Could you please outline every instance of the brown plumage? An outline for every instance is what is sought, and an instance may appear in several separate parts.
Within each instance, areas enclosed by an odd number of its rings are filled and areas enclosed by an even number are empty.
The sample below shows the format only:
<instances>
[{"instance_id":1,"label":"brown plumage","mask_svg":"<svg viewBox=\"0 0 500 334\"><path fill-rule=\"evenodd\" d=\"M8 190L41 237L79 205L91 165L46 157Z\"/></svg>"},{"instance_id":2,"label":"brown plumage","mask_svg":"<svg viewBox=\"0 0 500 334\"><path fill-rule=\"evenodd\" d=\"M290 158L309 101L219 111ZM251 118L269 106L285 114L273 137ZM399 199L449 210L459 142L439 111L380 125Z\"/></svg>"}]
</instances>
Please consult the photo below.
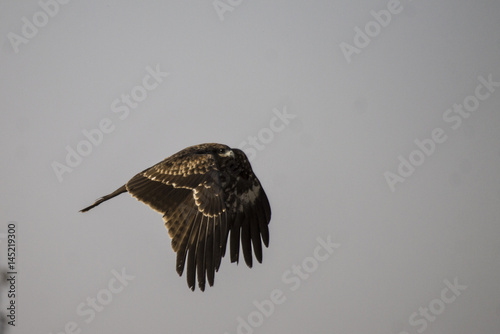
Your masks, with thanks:
<instances>
[{"instance_id":1,"label":"brown plumage","mask_svg":"<svg viewBox=\"0 0 500 334\"><path fill-rule=\"evenodd\" d=\"M177 253L176 270L182 276L187 259L187 284L194 291L197 275L199 288L204 291L206 279L211 287L214 282L214 276L220 265L221 259L225 254L228 238L230 243L230 262L238 262L240 242L245 263L252 268L252 249L257 260L262 263L262 241L267 248L269 241L268 225L271 218L271 210L267 197L248 160L243 151L221 144L210 143L188 147L165 159L159 163L137 174L124 185L112 193L99 199L95 203L80 212L85 212L105 201L127 191L134 197L162 214L165 225L172 240L172 248Z\"/></svg>"}]
</instances>

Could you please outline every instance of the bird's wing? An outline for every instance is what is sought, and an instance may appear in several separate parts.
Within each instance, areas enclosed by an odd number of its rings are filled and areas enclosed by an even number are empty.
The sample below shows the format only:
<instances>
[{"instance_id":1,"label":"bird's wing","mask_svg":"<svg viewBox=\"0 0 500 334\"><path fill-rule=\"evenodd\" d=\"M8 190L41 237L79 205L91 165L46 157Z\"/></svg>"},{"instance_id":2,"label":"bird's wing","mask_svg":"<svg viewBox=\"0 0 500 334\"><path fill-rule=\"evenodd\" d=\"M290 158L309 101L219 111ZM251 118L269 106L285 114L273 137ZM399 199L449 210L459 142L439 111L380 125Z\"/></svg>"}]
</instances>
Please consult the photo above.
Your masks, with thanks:
<instances>
[{"instance_id":1,"label":"bird's wing","mask_svg":"<svg viewBox=\"0 0 500 334\"><path fill-rule=\"evenodd\" d=\"M252 267L252 247L257 261L262 262L262 241L267 248L269 241L269 232L268 227L271 217L271 209L267 196L258 179L253 172L250 164L247 159L245 154L240 150L234 149L236 156L237 166L235 169L235 178L233 182L225 188L225 194L227 209L229 214L230 226L230 252L231 262L238 262L239 258L239 248L241 239L242 254L248 267Z\"/></svg>"},{"instance_id":2,"label":"bird's wing","mask_svg":"<svg viewBox=\"0 0 500 334\"><path fill-rule=\"evenodd\" d=\"M224 255L228 232L228 219L219 177L220 173L214 157L210 154L195 154L172 159L167 159L136 175L125 185L132 196L148 205L163 214L165 225L172 240L172 248L177 254L176 272L182 275L187 257L187 276L188 286L194 291L197 275L199 288L204 291L206 278L212 287L215 273L219 268L221 259Z\"/></svg>"}]
</instances>

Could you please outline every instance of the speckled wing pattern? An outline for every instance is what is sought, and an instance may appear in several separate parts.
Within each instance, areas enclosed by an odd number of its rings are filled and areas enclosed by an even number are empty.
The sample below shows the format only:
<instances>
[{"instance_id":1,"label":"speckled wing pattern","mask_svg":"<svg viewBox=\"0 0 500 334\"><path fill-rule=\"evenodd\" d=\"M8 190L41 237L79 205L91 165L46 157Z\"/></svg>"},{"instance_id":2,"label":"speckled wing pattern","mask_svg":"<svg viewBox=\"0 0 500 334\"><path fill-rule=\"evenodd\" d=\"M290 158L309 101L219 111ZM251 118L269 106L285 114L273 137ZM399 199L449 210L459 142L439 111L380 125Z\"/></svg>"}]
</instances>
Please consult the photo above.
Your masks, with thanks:
<instances>
[{"instance_id":1,"label":"speckled wing pattern","mask_svg":"<svg viewBox=\"0 0 500 334\"><path fill-rule=\"evenodd\" d=\"M180 276L187 265L187 284L194 291L197 276L199 288L203 291L207 280L211 287L214 282L214 276L219 267L226 250L226 243L230 240L230 254L231 262L238 262L240 241L243 255L247 266L252 267L252 247L257 261L262 262L262 241L267 248L269 241L268 225L271 217L271 209L266 195L258 179L254 174L245 154L240 149L231 149L234 156L229 165L211 151L206 152L188 148L139 173L126 183L126 190L134 197L162 214L165 225L172 240L172 248L177 253L176 270Z\"/></svg>"}]
</instances>

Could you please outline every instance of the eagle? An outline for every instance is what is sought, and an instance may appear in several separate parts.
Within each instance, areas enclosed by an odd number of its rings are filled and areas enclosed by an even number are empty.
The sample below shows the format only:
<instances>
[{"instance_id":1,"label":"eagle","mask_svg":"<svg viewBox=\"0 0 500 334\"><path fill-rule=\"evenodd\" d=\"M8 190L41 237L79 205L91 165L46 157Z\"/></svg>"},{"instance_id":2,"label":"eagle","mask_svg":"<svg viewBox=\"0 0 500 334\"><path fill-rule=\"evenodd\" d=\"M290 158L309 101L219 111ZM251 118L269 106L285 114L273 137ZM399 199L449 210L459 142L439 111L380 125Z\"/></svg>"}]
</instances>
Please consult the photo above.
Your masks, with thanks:
<instances>
[{"instance_id":1,"label":"eagle","mask_svg":"<svg viewBox=\"0 0 500 334\"><path fill-rule=\"evenodd\" d=\"M207 143L188 147L137 174L115 191L98 199L95 203L79 211L86 212L102 203L123 193L128 192L135 198L162 214L165 226L171 239L171 245L176 254L176 271L181 277L186 265L187 271L186 275L188 287L194 291L197 276L199 289L204 292L206 281L213 287L215 273L219 268L226 251L226 246L229 240L231 262L239 263L240 241L244 260L248 267L252 267L252 250L258 262L262 264L262 242L267 248L269 243L269 232L268 227L271 217L271 209L268 199L243 150L216 143Z\"/></svg>"}]
</instances>

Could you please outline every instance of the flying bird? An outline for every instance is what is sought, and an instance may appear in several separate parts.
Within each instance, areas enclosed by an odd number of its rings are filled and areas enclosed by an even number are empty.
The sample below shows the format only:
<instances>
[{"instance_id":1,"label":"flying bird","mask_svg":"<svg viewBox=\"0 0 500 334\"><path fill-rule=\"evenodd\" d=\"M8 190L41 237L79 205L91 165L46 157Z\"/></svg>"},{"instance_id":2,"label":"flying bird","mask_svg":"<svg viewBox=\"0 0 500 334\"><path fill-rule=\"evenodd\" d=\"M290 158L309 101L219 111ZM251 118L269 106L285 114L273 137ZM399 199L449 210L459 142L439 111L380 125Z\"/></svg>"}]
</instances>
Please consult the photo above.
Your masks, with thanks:
<instances>
[{"instance_id":1,"label":"flying bird","mask_svg":"<svg viewBox=\"0 0 500 334\"><path fill-rule=\"evenodd\" d=\"M162 214L164 222L171 240L171 245L176 254L176 271L181 276L187 263L187 283L189 288L194 291L197 276L199 288L204 292L206 280L213 287L215 273L219 268L222 258L225 254L228 240L230 244L230 261L239 263L240 241L244 259L248 267L252 267L252 250L258 262L262 263L262 242L267 248L269 243L269 232L268 227L271 217L271 209L268 199L245 154L242 150L215 143L207 143L188 147L182 150L134 176L124 185L113 192L100 198L93 204L79 211L85 212L118 195L128 192L135 198Z\"/></svg>"}]
</instances>

